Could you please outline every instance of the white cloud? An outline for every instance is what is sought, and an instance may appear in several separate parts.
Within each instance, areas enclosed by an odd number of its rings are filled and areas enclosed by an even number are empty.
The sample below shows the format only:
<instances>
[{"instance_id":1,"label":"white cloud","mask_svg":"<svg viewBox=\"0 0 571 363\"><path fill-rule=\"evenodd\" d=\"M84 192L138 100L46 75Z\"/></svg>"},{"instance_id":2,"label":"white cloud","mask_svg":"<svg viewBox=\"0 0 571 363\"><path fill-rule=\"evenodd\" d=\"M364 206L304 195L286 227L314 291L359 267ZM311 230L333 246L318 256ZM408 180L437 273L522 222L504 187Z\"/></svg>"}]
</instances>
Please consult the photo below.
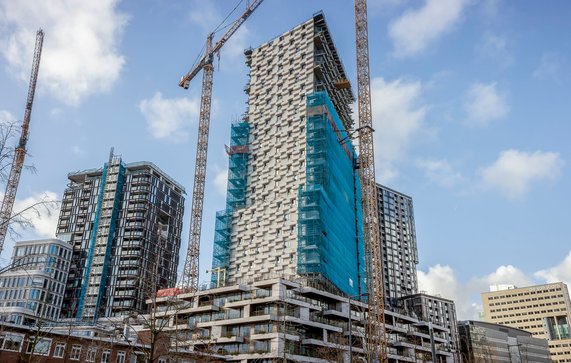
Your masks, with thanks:
<instances>
[{"instance_id":1,"label":"white cloud","mask_svg":"<svg viewBox=\"0 0 571 363\"><path fill-rule=\"evenodd\" d=\"M58 197L57 193L50 191L45 191L40 193L35 193L24 199L16 199L13 208L14 221L24 221L23 224L14 223L14 232L19 235L21 239L54 238L59 216L59 203L57 203ZM3 262L9 260L14 243L13 239L7 236L2 253Z\"/></svg>"},{"instance_id":2,"label":"white cloud","mask_svg":"<svg viewBox=\"0 0 571 363\"><path fill-rule=\"evenodd\" d=\"M466 94L466 100L464 104L464 108L468 116L470 123L474 125L484 126L495 120L503 118L507 115L510 109L506 99L507 97L505 93L500 93L497 89L497 84L494 82L489 84L475 83L469 88Z\"/></svg>"},{"instance_id":3,"label":"white cloud","mask_svg":"<svg viewBox=\"0 0 571 363\"><path fill-rule=\"evenodd\" d=\"M0 124L4 124L9 123L16 121L16 118L8 111L4 110L0 110Z\"/></svg>"},{"instance_id":4,"label":"white cloud","mask_svg":"<svg viewBox=\"0 0 571 363\"><path fill-rule=\"evenodd\" d=\"M154 96L150 99L144 99L139 104L139 109L144 116L147 122L147 127L150 133L154 138L161 139L169 139L175 142L185 141L188 137L187 127L199 118L200 106L199 99L177 98L168 99L162 97L161 92L156 92Z\"/></svg>"},{"instance_id":5,"label":"white cloud","mask_svg":"<svg viewBox=\"0 0 571 363\"><path fill-rule=\"evenodd\" d=\"M533 73L533 77L539 80L558 80L564 70L565 66L565 62L564 58L560 55L556 53L547 53L543 55L537 68Z\"/></svg>"},{"instance_id":6,"label":"white cloud","mask_svg":"<svg viewBox=\"0 0 571 363\"><path fill-rule=\"evenodd\" d=\"M491 165L485 168L480 171L483 183L486 188L496 189L509 198L514 199L521 197L527 193L533 183L558 179L564 164L564 162L559 153L538 151L531 153L511 149L501 152L497 160Z\"/></svg>"},{"instance_id":7,"label":"white cloud","mask_svg":"<svg viewBox=\"0 0 571 363\"><path fill-rule=\"evenodd\" d=\"M389 34L393 41L395 49L395 55L398 57L404 57L416 54L422 51L452 29L458 22L468 2L467 0L426 0L421 8L407 11L400 17L389 24Z\"/></svg>"},{"instance_id":8,"label":"white cloud","mask_svg":"<svg viewBox=\"0 0 571 363\"><path fill-rule=\"evenodd\" d=\"M553 267L538 271L534 275L535 277L543 279L548 283L559 282L563 282L571 287L571 250L569 253L561 263Z\"/></svg>"},{"instance_id":9,"label":"white cloud","mask_svg":"<svg viewBox=\"0 0 571 363\"><path fill-rule=\"evenodd\" d=\"M510 284L519 287L529 286L535 284L534 280L519 269L511 265L504 266L500 266L493 272L485 276L473 278L468 281L460 281L451 266L446 266L438 265L430 267L427 272L419 270L418 277L419 289L433 295L440 295L441 297L453 300L456 304L457 316L458 320L473 319L480 319L479 315L482 310L480 293L488 291L491 285L502 284Z\"/></svg>"},{"instance_id":10,"label":"white cloud","mask_svg":"<svg viewBox=\"0 0 571 363\"><path fill-rule=\"evenodd\" d=\"M427 107L419 104L421 93L423 88L421 82L400 79L387 83L383 78L376 78L371 83L372 98L373 126L375 130L375 150L379 150L376 156L376 168L377 176L385 183L395 178L398 174L396 162L402 160L406 154L415 137L425 130L424 121L427 111Z\"/></svg>"},{"instance_id":11,"label":"white cloud","mask_svg":"<svg viewBox=\"0 0 571 363\"><path fill-rule=\"evenodd\" d=\"M127 16L117 11L118 0L81 1L71 0L37 1L31 0L0 0L0 24L4 24L0 31L0 52L6 60L10 72L27 83L30 71L37 27L41 26L46 32L39 73L38 89L47 89L49 94L69 105L76 105L89 95L108 91L118 78L125 61L117 48L122 32L127 23Z\"/></svg>"},{"instance_id":12,"label":"white cloud","mask_svg":"<svg viewBox=\"0 0 571 363\"><path fill-rule=\"evenodd\" d=\"M441 186L446 187L452 187L462 180L462 176L460 172L455 171L453 167L445 160L423 159L417 161L417 166L423 170L426 177L431 181Z\"/></svg>"}]
</instances>

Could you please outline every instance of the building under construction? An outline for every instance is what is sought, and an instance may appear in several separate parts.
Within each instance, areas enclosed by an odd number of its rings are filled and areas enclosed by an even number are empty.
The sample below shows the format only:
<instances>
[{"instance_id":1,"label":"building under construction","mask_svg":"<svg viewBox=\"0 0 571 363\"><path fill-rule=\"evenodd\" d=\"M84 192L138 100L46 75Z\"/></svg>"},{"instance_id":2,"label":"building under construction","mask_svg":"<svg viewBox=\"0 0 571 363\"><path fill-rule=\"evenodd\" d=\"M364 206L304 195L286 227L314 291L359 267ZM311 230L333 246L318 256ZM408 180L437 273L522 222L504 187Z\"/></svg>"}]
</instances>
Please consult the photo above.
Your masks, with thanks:
<instances>
[{"instance_id":1,"label":"building under construction","mask_svg":"<svg viewBox=\"0 0 571 363\"><path fill-rule=\"evenodd\" d=\"M361 191L357 157L348 131L353 125L349 106L354 98L348 82L338 82L347 78L322 12L309 20L259 47L245 51L250 79L244 90L248 93L248 110L241 121L232 125L230 142L227 151L229 155L228 190L225 209L216 215L212 277L210 285L197 292L163 291L160 297L148 301L153 307L153 318L168 321L174 354L201 354L220 357L225 361L248 363L259 362L352 362L367 356L365 323L368 317ZM392 362L453 361L454 344L448 327L415 317L396 305L384 311L388 360ZM406 207L406 217L397 228L411 231L405 243L416 251L411 199ZM391 250L401 251L404 239L396 238L396 224L390 221L391 211L387 206L387 226L394 225L395 240ZM416 292L416 277L412 283L397 296ZM409 257L409 274L416 274L416 257ZM402 251L403 262L409 254Z\"/></svg>"},{"instance_id":2,"label":"building under construction","mask_svg":"<svg viewBox=\"0 0 571 363\"><path fill-rule=\"evenodd\" d=\"M245 90L248 95L248 108L243 121L232 126L226 209L217 214L212 280L233 283L246 282L256 277L286 276L295 277L311 275L347 294L354 295L364 292L364 257L360 213L360 187L355 165L356 154L346 131L353 124L349 106L354 100L350 87L337 88L335 81L347 78L326 24L323 14L319 13L306 22L255 49L246 50L246 56L250 78Z\"/></svg>"}]
</instances>

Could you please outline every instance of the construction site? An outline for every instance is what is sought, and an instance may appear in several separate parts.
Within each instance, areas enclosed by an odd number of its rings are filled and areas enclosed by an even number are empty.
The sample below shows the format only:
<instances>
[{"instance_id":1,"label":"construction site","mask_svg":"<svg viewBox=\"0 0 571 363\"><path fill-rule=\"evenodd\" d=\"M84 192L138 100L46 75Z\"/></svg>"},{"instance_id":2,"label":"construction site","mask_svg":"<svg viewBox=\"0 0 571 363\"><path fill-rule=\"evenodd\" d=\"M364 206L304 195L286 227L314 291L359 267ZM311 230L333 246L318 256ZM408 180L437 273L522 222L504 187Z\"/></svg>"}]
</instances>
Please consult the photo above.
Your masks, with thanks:
<instances>
[{"instance_id":1,"label":"construction site","mask_svg":"<svg viewBox=\"0 0 571 363\"><path fill-rule=\"evenodd\" d=\"M216 213L216 218L211 281L205 286L198 286L198 267L213 73L212 60L224 44L262 1L254 1L216 44L209 35L205 56L181 79L180 86L189 88L190 82L199 72L203 72L202 95L189 240L182 287L161 290L148 301L153 319L163 321L162 333L170 337L173 356L192 361L277 362L449 362L457 360L457 334L453 301L445 302L440 315L430 307L430 316L416 313L418 304L430 305L426 299L408 304L405 299L389 298L395 286L384 283L383 262L388 258L380 227L385 218L378 207L383 205L375 178L371 111L366 2L357 0L355 4L357 64L357 92L355 96L323 13L317 13L305 22L255 48L246 49L244 54L249 73L244 90L248 96L247 109L242 118L232 125L230 142L226 149L228 156L228 183L225 209ZM411 269L418 260L418 256L409 257L407 244L401 257ZM353 120L351 105L356 99L358 107L358 123ZM412 284L401 290L416 294L416 275ZM408 228L414 237L414 225ZM136 329L145 331L144 324Z\"/></svg>"},{"instance_id":2,"label":"construction site","mask_svg":"<svg viewBox=\"0 0 571 363\"><path fill-rule=\"evenodd\" d=\"M178 253L177 237L182 227L177 221L174 228L167 224L182 217L184 188L151 164L124 164L113 152L104 168L71 174L58 227L58 236L81 250L81 266L67 278L73 280L73 299L63 302L64 316L87 336L118 336L122 342L136 342L138 348L151 347L147 357L134 355L132 361L173 362L371 362L458 362L456 320L453 301L417 296L416 269L417 258L411 200L406 204L375 181L367 13L367 0L355 0L356 94L344 67L322 11L263 44L245 50L244 59L248 67L247 107L241 119L232 124L228 146L228 179L225 209L217 211L210 281L206 286L199 286L201 230L205 197L208 144L214 73L213 61L230 38L264 1L253 0L218 41L209 33L204 52L178 85L188 90L202 72L202 90L190 215L188 248L180 283L175 282L176 268L172 262ZM23 163L43 37L39 31L25 122L0 213L0 238L4 241ZM136 206L124 212L135 224L125 226L122 249L112 249L122 196L152 193L151 178L168 192L154 213L153 224L144 224ZM127 271L114 254L133 254L131 265L136 264L142 253L138 241L133 229L137 223L140 234L155 240L143 262ZM93 228L86 228L87 214L77 223L71 208L82 203L97 211ZM395 239L402 247L387 249L384 243L390 237L389 224ZM133 280L142 275L158 281L144 286ZM396 209L403 217L396 222L389 220ZM354 121L351 105L356 102L357 114ZM155 293L143 293L156 286ZM110 285L105 294L100 287Z\"/></svg>"}]
</instances>

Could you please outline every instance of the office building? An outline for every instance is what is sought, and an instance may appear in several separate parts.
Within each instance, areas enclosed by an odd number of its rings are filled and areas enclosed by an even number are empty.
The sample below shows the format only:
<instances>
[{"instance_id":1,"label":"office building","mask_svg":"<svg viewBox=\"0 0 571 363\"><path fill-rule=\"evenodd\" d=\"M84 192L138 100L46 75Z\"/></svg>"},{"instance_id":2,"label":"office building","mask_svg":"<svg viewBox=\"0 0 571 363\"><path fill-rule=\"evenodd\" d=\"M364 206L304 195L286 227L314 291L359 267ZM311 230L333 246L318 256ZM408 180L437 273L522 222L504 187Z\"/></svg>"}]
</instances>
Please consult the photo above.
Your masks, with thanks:
<instances>
[{"instance_id":1,"label":"office building","mask_svg":"<svg viewBox=\"0 0 571 363\"><path fill-rule=\"evenodd\" d=\"M520 329L508 327L502 325L477 321L461 321L459 325L461 352L461 362L499 362L522 363L547 363L552 362L550 356L547 340L533 337L531 333Z\"/></svg>"},{"instance_id":2,"label":"office building","mask_svg":"<svg viewBox=\"0 0 571 363\"><path fill-rule=\"evenodd\" d=\"M174 286L176 282L184 204L184 188L152 163L142 162L125 164L119 156L111 154L109 161L100 168L76 172L68 174L69 184L64 193L57 229L57 236L71 245L73 249L72 259L61 317L88 320L146 311L145 299L158 289Z\"/></svg>"},{"instance_id":3,"label":"office building","mask_svg":"<svg viewBox=\"0 0 571 363\"><path fill-rule=\"evenodd\" d=\"M56 321L60 315L71 257L71 245L57 239L46 239L44 240L22 241L15 242L11 263L0 271L0 321L21 325L35 326L36 324Z\"/></svg>"},{"instance_id":4,"label":"office building","mask_svg":"<svg viewBox=\"0 0 571 363\"><path fill-rule=\"evenodd\" d=\"M244 283L259 277L309 278L350 295L356 295L365 291L364 265L359 177L355 169L356 155L346 130L352 126L350 106L354 99L344 70L322 13L318 13L309 20L260 47L246 51L250 79L246 89L248 96L248 109L242 122L232 125L230 145L227 150L230 158L226 209L217 214L213 261L213 282Z\"/></svg>"},{"instance_id":5,"label":"office building","mask_svg":"<svg viewBox=\"0 0 571 363\"><path fill-rule=\"evenodd\" d=\"M388 306L398 306L398 298L418 293L417 273L418 255L413 206L413 202L411 197L382 185L378 184L377 189L383 265L383 280L385 287L385 299Z\"/></svg>"},{"instance_id":6,"label":"office building","mask_svg":"<svg viewBox=\"0 0 571 363\"><path fill-rule=\"evenodd\" d=\"M532 286L521 288L513 288L482 293L482 298L485 321L521 329L531 332L534 337L545 339L549 342L549 348L554 362L571 362L571 338L569 328L569 324L571 320L571 307L568 289L566 284L560 282L548 284Z\"/></svg>"}]
</instances>

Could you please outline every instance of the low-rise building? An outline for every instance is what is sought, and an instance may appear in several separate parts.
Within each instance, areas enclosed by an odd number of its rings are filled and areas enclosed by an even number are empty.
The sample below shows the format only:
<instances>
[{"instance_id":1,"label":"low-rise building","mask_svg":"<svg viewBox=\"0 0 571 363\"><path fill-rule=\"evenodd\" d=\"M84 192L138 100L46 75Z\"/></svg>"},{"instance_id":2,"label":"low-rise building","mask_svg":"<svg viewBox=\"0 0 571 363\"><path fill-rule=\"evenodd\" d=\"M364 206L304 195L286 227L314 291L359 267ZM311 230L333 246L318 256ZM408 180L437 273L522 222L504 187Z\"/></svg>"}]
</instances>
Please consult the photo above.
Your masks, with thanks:
<instances>
[{"instance_id":1,"label":"low-rise building","mask_svg":"<svg viewBox=\"0 0 571 363\"><path fill-rule=\"evenodd\" d=\"M0 322L0 362L31 362L54 363L68 362L105 363L130 363L149 362L166 363L168 359L163 345L157 344L151 360L150 345L142 342L123 339L122 335L111 332L107 334L83 334L84 331L76 330L71 325L66 329L57 330L55 325L47 325L40 327L33 327Z\"/></svg>"},{"instance_id":2,"label":"low-rise building","mask_svg":"<svg viewBox=\"0 0 571 363\"><path fill-rule=\"evenodd\" d=\"M34 325L39 322L47 322L57 320L60 314L71 257L71 246L58 239L43 239L45 240L20 241L15 244L10 265L0 270L0 321L26 325Z\"/></svg>"},{"instance_id":3,"label":"low-rise building","mask_svg":"<svg viewBox=\"0 0 571 363\"><path fill-rule=\"evenodd\" d=\"M171 341L171 351L222 355L226 361L243 363L287 361L320 363L357 361L358 356L363 357L366 352L364 342L367 304L325 289L320 285L313 284L312 279L286 280L279 277L243 284L231 285L190 293L173 292L172 296L162 296L147 301L152 307L150 321L161 321L168 325ZM385 310L389 362L433 362L432 354L434 350L436 362L452 362L454 358L448 341L449 329L438 324L431 324L395 311ZM142 332L153 328L144 325L137 328ZM431 344L431 329L434 337Z\"/></svg>"},{"instance_id":4,"label":"low-rise building","mask_svg":"<svg viewBox=\"0 0 571 363\"><path fill-rule=\"evenodd\" d=\"M460 336L461 356L462 362L491 362L530 363L534 362L541 363L553 362L550 357L548 342L544 339L534 338L531 333L520 329L508 327L496 324L477 321L463 321L458 323Z\"/></svg>"}]
</instances>

